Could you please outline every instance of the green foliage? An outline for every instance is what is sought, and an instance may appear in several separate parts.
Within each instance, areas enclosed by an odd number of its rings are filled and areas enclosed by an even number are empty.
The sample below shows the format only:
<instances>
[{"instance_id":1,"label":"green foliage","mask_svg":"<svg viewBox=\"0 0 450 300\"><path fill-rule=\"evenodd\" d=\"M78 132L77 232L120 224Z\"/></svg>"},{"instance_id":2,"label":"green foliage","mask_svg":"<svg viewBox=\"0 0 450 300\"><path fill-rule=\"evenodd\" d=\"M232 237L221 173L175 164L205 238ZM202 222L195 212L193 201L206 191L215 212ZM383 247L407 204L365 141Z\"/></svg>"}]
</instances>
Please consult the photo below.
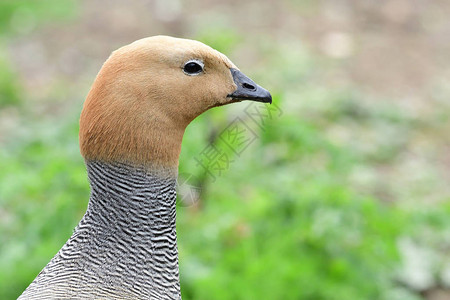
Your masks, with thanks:
<instances>
[{"instance_id":1,"label":"green foliage","mask_svg":"<svg viewBox=\"0 0 450 300\"><path fill-rule=\"evenodd\" d=\"M283 116L279 119L271 121L262 134L260 143L247 150L224 176L209 184L202 200L200 213L195 209L180 209L178 222L183 292L186 299L209 299L213 294L215 299L383 299L383 293L392 287L394 266L397 261L396 238L408 230L407 218L402 210L380 204L377 200L357 195L341 181L350 161L345 149L337 148L324 139L315 125L297 120L291 116ZM287 151L271 160L266 158L273 152L272 146L286 147ZM307 162L322 160L319 167ZM308 166L317 169L308 171Z\"/></svg>"},{"instance_id":2,"label":"green foliage","mask_svg":"<svg viewBox=\"0 0 450 300\"><path fill-rule=\"evenodd\" d=\"M245 112L248 102L214 109L195 120L186 131L180 161L180 174L194 175L189 183L201 188L200 201L192 206L179 205L177 222L183 299L293 299L330 300L337 299L418 300L418 296L398 283L397 275L402 262L398 244L400 238L407 237L440 250L450 227L450 206L442 199L431 207L424 204L399 201L392 203L381 202L376 191L368 189L364 195L352 179L357 170L370 170L381 164L392 164L398 159L414 130L437 126L433 119L418 119L410 116L398 107L371 103L355 90L346 88L328 89L314 83L322 62L317 60L303 48L255 43L266 53L269 72L261 73L261 82L270 82L275 102L283 111L265 119L263 126L252 124L258 139L239 155L227 150L219 134L238 117L249 125L252 121ZM78 150L78 118L81 107L79 103L68 113L44 119L25 110L16 129L3 139L0 153L0 299L15 299L67 240L86 208L89 192L85 168ZM65 11L62 1L53 0L54 7L48 12L36 1L3 1L0 5L0 34L15 31L9 27L15 11L25 4L40 19ZM194 160L211 142L234 160L220 176L213 178ZM21 98L18 85L8 69L7 60L0 60L0 89L0 106L14 104ZM228 54L240 39L234 31L212 28L209 32L199 33L199 39ZM443 115L437 122L445 122L449 118ZM413 195L419 197L424 194L414 191Z\"/></svg>"},{"instance_id":3,"label":"green foliage","mask_svg":"<svg viewBox=\"0 0 450 300\"><path fill-rule=\"evenodd\" d=\"M50 20L54 21L54 20L66 18L74 14L75 5L75 1L71 0L43 0L39 1L29 0L2 0L0 3L0 34L22 33L33 28L37 23L41 23Z\"/></svg>"},{"instance_id":4,"label":"green foliage","mask_svg":"<svg viewBox=\"0 0 450 300\"><path fill-rule=\"evenodd\" d=\"M228 53L238 44L241 39L240 35L231 30L227 27L216 27L210 28L209 26L208 30L205 30L199 33L197 39L202 42L206 44L223 53Z\"/></svg>"},{"instance_id":5,"label":"green foliage","mask_svg":"<svg viewBox=\"0 0 450 300\"><path fill-rule=\"evenodd\" d=\"M29 126L30 130L22 135L16 135L7 148L3 148L0 152L0 207L0 264L1 268L0 277L0 299L15 299L28 284L32 281L39 271L59 249L62 243L70 237L72 230L81 217L86 207L89 195L88 184L82 159L77 149L76 122L77 118L71 117L70 122L58 125L55 119L50 124L40 120L40 126Z\"/></svg>"},{"instance_id":6,"label":"green foliage","mask_svg":"<svg viewBox=\"0 0 450 300\"><path fill-rule=\"evenodd\" d=\"M45 0L41 1L25 0L2 0L0 3L0 92L0 108L12 105L18 105L21 103L22 95L18 81L17 76L12 68L10 63L7 58L6 52L3 48L7 37L11 35L19 35L28 33L36 28L36 26L49 20L64 19L74 15L75 2L70 0Z\"/></svg>"},{"instance_id":7,"label":"green foliage","mask_svg":"<svg viewBox=\"0 0 450 300\"><path fill-rule=\"evenodd\" d=\"M16 105L20 103L21 98L19 85L17 81L14 73L12 72L10 67L3 54L0 51L0 108L10 105Z\"/></svg>"}]
</instances>

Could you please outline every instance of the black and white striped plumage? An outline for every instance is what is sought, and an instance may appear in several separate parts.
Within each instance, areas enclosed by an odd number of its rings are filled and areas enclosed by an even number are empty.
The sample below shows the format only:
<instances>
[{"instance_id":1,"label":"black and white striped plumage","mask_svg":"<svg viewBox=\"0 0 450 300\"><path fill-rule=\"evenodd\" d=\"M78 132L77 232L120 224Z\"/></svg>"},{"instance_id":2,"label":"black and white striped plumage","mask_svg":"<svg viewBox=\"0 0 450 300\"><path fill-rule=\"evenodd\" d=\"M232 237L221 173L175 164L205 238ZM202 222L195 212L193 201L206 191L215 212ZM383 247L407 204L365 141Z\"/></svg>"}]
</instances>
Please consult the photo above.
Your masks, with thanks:
<instances>
[{"instance_id":1,"label":"black and white striped plumage","mask_svg":"<svg viewBox=\"0 0 450 300\"><path fill-rule=\"evenodd\" d=\"M87 211L69 240L26 290L19 299L181 299L180 294L175 223L176 219L176 195L174 178L161 178L156 174L151 174L144 170L122 164L109 164L97 162L88 162L87 166L91 187L91 195Z\"/></svg>"}]
</instances>

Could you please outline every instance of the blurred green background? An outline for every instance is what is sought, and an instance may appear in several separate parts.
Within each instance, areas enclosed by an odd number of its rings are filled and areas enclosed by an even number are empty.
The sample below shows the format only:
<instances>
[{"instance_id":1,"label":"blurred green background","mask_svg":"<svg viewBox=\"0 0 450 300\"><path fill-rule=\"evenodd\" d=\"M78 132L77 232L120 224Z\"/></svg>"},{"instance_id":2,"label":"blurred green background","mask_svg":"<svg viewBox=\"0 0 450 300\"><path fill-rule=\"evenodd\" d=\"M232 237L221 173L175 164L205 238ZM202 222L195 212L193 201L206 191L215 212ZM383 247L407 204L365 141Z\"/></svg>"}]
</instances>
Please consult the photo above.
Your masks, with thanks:
<instances>
[{"instance_id":1,"label":"blurred green background","mask_svg":"<svg viewBox=\"0 0 450 300\"><path fill-rule=\"evenodd\" d=\"M272 92L275 104L282 110L256 128L258 138L215 180L196 164L195 158L211 141L220 147L219 133L237 117L248 121L244 103L211 110L193 122L187 129L180 160L180 174L192 175L188 183L201 189L193 205L179 205L177 223L183 299L327 299L450 300L450 30L448 1L392 0L369 1L351 0L185 1L175 0L121 1L91 0L77 1L61 0L23 1L1 0L0 5L0 299L15 299L67 240L86 209L89 193L84 164L78 149L78 119L85 96L103 62L114 49L143 37L159 34L198 39L225 53L248 75Z\"/></svg>"}]
</instances>

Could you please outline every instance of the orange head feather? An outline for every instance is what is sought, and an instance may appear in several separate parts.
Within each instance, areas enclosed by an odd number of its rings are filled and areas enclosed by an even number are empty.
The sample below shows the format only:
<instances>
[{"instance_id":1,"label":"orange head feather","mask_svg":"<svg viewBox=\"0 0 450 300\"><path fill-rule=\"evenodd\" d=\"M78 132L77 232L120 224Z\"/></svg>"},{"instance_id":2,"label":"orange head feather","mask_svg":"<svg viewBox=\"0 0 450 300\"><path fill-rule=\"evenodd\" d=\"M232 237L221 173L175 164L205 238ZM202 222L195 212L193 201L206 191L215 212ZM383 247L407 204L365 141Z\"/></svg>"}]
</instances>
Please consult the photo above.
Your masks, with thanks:
<instances>
[{"instance_id":1,"label":"orange head feather","mask_svg":"<svg viewBox=\"0 0 450 300\"><path fill-rule=\"evenodd\" d=\"M80 118L80 131L79 135L81 152L87 161L94 160L109 162L120 162L155 169L163 169L176 172L183 134L187 125L196 117L209 108L237 101L229 96L237 87L229 69L237 69L226 56L200 42L163 36L156 36L139 40L113 52L101 69L86 99ZM183 68L190 61L200 64L203 70L198 74L187 74Z\"/></svg>"}]
</instances>

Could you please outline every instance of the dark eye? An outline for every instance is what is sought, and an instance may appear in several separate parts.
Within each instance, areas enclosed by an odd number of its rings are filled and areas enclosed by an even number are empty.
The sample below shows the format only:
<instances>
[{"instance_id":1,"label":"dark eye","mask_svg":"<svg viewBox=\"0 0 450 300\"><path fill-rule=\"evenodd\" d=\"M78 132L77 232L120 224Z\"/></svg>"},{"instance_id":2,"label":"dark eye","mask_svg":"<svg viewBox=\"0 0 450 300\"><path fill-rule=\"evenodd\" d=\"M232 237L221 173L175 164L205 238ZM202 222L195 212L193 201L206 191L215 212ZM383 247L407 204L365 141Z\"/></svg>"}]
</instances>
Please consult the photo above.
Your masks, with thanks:
<instances>
[{"instance_id":1,"label":"dark eye","mask_svg":"<svg viewBox=\"0 0 450 300\"><path fill-rule=\"evenodd\" d=\"M202 72L203 70L203 64L199 61L189 61L184 65L183 70L187 75L196 75Z\"/></svg>"}]
</instances>

